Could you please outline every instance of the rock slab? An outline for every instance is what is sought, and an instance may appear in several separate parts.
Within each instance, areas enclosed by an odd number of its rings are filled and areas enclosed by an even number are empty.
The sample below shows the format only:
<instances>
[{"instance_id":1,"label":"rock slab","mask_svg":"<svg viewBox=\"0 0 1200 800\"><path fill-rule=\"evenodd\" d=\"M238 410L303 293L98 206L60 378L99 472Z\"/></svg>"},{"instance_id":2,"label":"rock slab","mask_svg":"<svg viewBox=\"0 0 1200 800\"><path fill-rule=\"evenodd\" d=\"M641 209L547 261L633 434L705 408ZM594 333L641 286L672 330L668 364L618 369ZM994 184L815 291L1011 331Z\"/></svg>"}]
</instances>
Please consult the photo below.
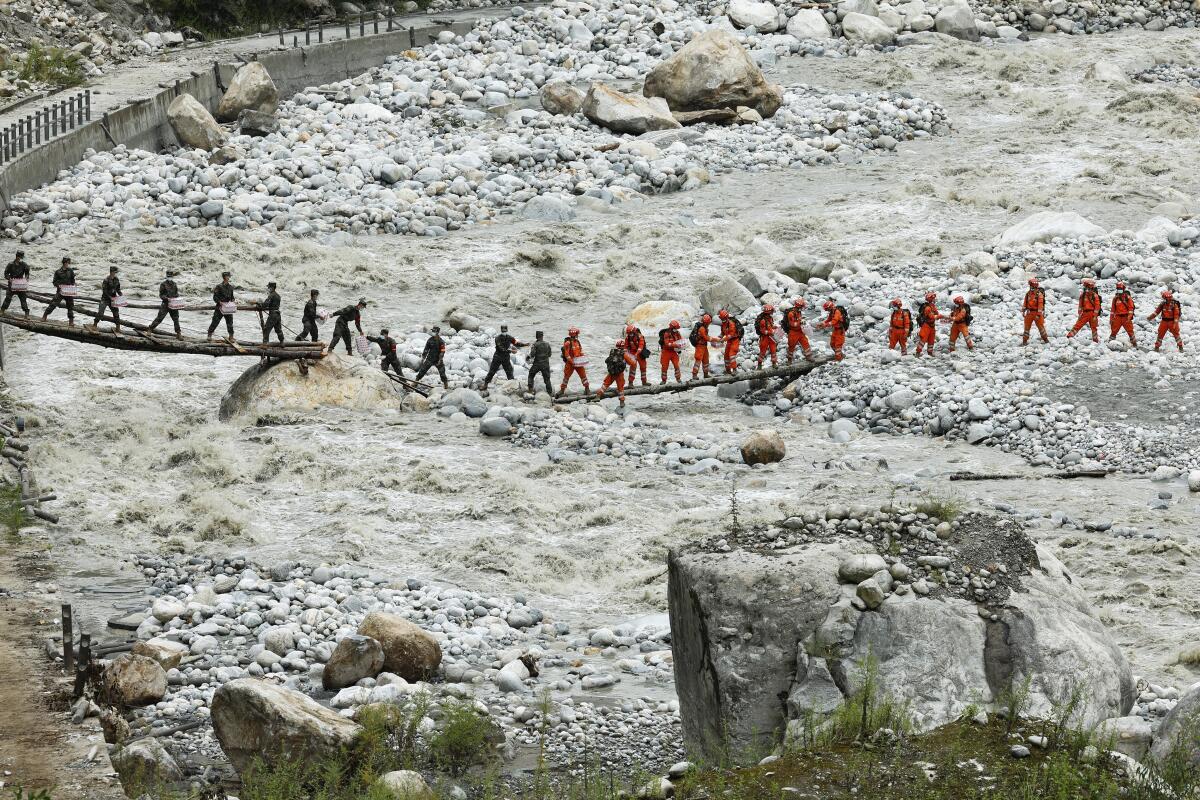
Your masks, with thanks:
<instances>
[{"instance_id":1,"label":"rock slab","mask_svg":"<svg viewBox=\"0 0 1200 800\"><path fill-rule=\"evenodd\" d=\"M180 95L173 100L167 111L168 120L177 138L183 146L209 151L215 150L225 142L225 134L208 110L193 96L185 93Z\"/></svg>"},{"instance_id":2,"label":"rock slab","mask_svg":"<svg viewBox=\"0 0 1200 800\"><path fill-rule=\"evenodd\" d=\"M646 77L643 93L649 97L663 98L672 111L699 111L711 109L745 107L754 108L763 118L772 117L783 103L783 90L781 86L769 83L750 55L732 34L721 30L710 30L695 37L677 52L654 68Z\"/></svg>"}]
</instances>

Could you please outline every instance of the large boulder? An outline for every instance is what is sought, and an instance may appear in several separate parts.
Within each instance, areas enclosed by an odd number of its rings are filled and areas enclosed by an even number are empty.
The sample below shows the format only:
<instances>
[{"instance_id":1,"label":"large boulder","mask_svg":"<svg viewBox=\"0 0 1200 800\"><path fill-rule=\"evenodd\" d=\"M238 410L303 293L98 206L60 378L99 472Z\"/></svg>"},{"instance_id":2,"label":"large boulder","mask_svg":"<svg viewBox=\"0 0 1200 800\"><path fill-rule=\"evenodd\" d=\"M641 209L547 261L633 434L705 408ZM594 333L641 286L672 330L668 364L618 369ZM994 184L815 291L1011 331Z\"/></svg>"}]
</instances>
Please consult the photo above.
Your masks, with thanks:
<instances>
[{"instance_id":1,"label":"large boulder","mask_svg":"<svg viewBox=\"0 0 1200 800\"><path fill-rule=\"evenodd\" d=\"M744 462L749 465L772 463L782 461L786 453L785 443L778 431L759 430L752 433L743 443L741 447L741 452Z\"/></svg>"},{"instance_id":2,"label":"large boulder","mask_svg":"<svg viewBox=\"0 0 1200 800\"><path fill-rule=\"evenodd\" d=\"M156 797L165 795L174 785L184 780L183 774L177 763L158 738L148 737L118 748L109 758L128 797L139 797L146 793Z\"/></svg>"},{"instance_id":3,"label":"large boulder","mask_svg":"<svg viewBox=\"0 0 1200 800\"><path fill-rule=\"evenodd\" d=\"M667 327L672 320L678 320L685 335L695 312L693 308L685 303L669 300L646 301L635 307L627 316L626 323L638 326L649 339L657 343L657 332Z\"/></svg>"},{"instance_id":4,"label":"large boulder","mask_svg":"<svg viewBox=\"0 0 1200 800\"><path fill-rule=\"evenodd\" d=\"M704 311L715 316L719 310L725 309L734 314L740 314L757 303L754 295L741 284L730 276L725 276L701 291L699 298L702 307Z\"/></svg>"},{"instance_id":5,"label":"large boulder","mask_svg":"<svg viewBox=\"0 0 1200 800\"><path fill-rule=\"evenodd\" d=\"M294 360L250 367L235 381L222 399L219 414L221 420L243 417L255 417L287 411L310 411L325 407L335 407L360 411L399 410L401 397L388 377L373 364L340 354L330 354L317 362L308 364L304 372L299 362Z\"/></svg>"},{"instance_id":6,"label":"large boulder","mask_svg":"<svg viewBox=\"0 0 1200 800\"><path fill-rule=\"evenodd\" d=\"M215 150L224 143L226 135L209 112L193 95L184 93L175 98L169 106L167 112L168 120L179 142L184 146L209 151Z\"/></svg>"},{"instance_id":7,"label":"large boulder","mask_svg":"<svg viewBox=\"0 0 1200 800\"><path fill-rule=\"evenodd\" d=\"M435 638L418 626L396 615L382 612L374 612L367 615L359 627L358 634L376 639L382 646L385 657L384 670L398 675L411 682L428 679L438 670L442 655L440 646Z\"/></svg>"},{"instance_id":8,"label":"large boulder","mask_svg":"<svg viewBox=\"0 0 1200 800\"><path fill-rule=\"evenodd\" d=\"M1188 763L1195 768L1200 768L1200 684L1196 684L1184 694L1173 709L1168 713L1155 733L1153 743L1150 749L1150 758L1159 765Z\"/></svg>"},{"instance_id":9,"label":"large boulder","mask_svg":"<svg viewBox=\"0 0 1200 800\"><path fill-rule=\"evenodd\" d=\"M649 131L664 130L683 127L673 117L667 102L660 98L624 93L598 82L593 82L584 99L582 109L586 117L593 122L617 133L642 134Z\"/></svg>"},{"instance_id":10,"label":"large boulder","mask_svg":"<svg viewBox=\"0 0 1200 800\"><path fill-rule=\"evenodd\" d=\"M148 657L156 661L165 671L177 667L184 656L190 652L189 647L179 642L161 638L153 638L149 640L140 640L134 643L131 654Z\"/></svg>"},{"instance_id":11,"label":"large boulder","mask_svg":"<svg viewBox=\"0 0 1200 800\"><path fill-rule=\"evenodd\" d=\"M962 40L976 42L981 38L973 10L964 2L948 4L940 10L935 19L935 27L938 32Z\"/></svg>"},{"instance_id":12,"label":"large boulder","mask_svg":"<svg viewBox=\"0 0 1200 800\"><path fill-rule=\"evenodd\" d=\"M780 12L773 3L756 0L730 0L727 11L729 19L737 26L743 28L752 27L760 32L767 33L772 32L778 29Z\"/></svg>"},{"instance_id":13,"label":"large boulder","mask_svg":"<svg viewBox=\"0 0 1200 800\"><path fill-rule=\"evenodd\" d=\"M243 774L260 759L268 765L305 760L319 762L337 756L353 743L361 729L357 724L299 692L257 679L245 678L234 680L217 688L211 703L211 718L215 734L223 751L238 772Z\"/></svg>"},{"instance_id":14,"label":"large boulder","mask_svg":"<svg viewBox=\"0 0 1200 800\"><path fill-rule=\"evenodd\" d=\"M893 576L912 577L905 564L867 574L885 562L880 558L852 558L875 552L863 539L838 539L763 552L747 549L731 552L673 551L669 558L669 598L676 680L687 747L712 757L774 747L784 732L798 738L862 687L872 668L880 692L904 704L917 730L928 730L958 718L971 704L1002 705L1010 694L1029 683L1025 714L1048 717L1085 687L1075 718L1082 727L1129 712L1135 695L1130 666L1058 561L1024 537L1020 569L1011 570L1008 593L990 597L986 607L949 594L925 596L926 582L895 590ZM952 558L925 560L928 569L960 569L970 556Z\"/></svg>"},{"instance_id":15,"label":"large boulder","mask_svg":"<svg viewBox=\"0 0 1200 800\"><path fill-rule=\"evenodd\" d=\"M236 120L243 111L250 110L272 115L278 110L279 94L271 77L264 66L259 61L251 61L242 66L236 73L218 106L217 118L223 121L230 122Z\"/></svg>"},{"instance_id":16,"label":"large boulder","mask_svg":"<svg viewBox=\"0 0 1200 800\"><path fill-rule=\"evenodd\" d=\"M279 130L279 122L274 115L247 108L239 114L237 120L239 132L245 135L257 137L264 137Z\"/></svg>"},{"instance_id":17,"label":"large boulder","mask_svg":"<svg viewBox=\"0 0 1200 800\"><path fill-rule=\"evenodd\" d=\"M1073 239L1097 237L1106 234L1105 229L1091 222L1076 212L1063 212L1045 211L1036 213L1009 228L996 239L995 244L1001 247L1018 245L1037 242L1048 242L1055 238Z\"/></svg>"},{"instance_id":18,"label":"large boulder","mask_svg":"<svg viewBox=\"0 0 1200 800\"><path fill-rule=\"evenodd\" d=\"M789 21L786 28L787 33L799 39L823 40L833 38L831 27L819 9L800 9Z\"/></svg>"},{"instance_id":19,"label":"large boulder","mask_svg":"<svg viewBox=\"0 0 1200 800\"><path fill-rule=\"evenodd\" d=\"M896 35L894 30L877 17L857 12L850 12L842 19L843 33L846 39L855 42L876 45L886 45L894 41Z\"/></svg>"},{"instance_id":20,"label":"large boulder","mask_svg":"<svg viewBox=\"0 0 1200 800\"><path fill-rule=\"evenodd\" d=\"M436 800L436 795L430 788L421 774L410 770L399 770L384 774L377 779L375 788L370 796L386 798L390 800Z\"/></svg>"},{"instance_id":21,"label":"large boulder","mask_svg":"<svg viewBox=\"0 0 1200 800\"><path fill-rule=\"evenodd\" d=\"M646 78L642 93L649 97L663 98L671 109L677 111L695 111L742 106L753 108L764 118L774 115L783 102L783 90L781 86L769 83L750 55L733 35L715 28L694 37L689 43L653 69Z\"/></svg>"},{"instance_id":22,"label":"large boulder","mask_svg":"<svg viewBox=\"0 0 1200 800\"><path fill-rule=\"evenodd\" d=\"M167 687L166 673L157 661L147 656L128 653L118 657L107 666L103 674L103 682L109 701L118 706L139 707L158 702L164 697Z\"/></svg>"},{"instance_id":23,"label":"large boulder","mask_svg":"<svg viewBox=\"0 0 1200 800\"><path fill-rule=\"evenodd\" d=\"M542 106L547 112L557 115L571 116L579 112L582 107L584 99L584 93L565 80L552 80L545 83L539 91L539 98Z\"/></svg>"},{"instance_id":24,"label":"large boulder","mask_svg":"<svg viewBox=\"0 0 1200 800\"><path fill-rule=\"evenodd\" d=\"M349 635L340 640L325 665L322 675L323 687L327 690L339 690L353 685L365 678L373 678L383 671L385 658L383 649L379 642L369 637L360 635Z\"/></svg>"}]
</instances>

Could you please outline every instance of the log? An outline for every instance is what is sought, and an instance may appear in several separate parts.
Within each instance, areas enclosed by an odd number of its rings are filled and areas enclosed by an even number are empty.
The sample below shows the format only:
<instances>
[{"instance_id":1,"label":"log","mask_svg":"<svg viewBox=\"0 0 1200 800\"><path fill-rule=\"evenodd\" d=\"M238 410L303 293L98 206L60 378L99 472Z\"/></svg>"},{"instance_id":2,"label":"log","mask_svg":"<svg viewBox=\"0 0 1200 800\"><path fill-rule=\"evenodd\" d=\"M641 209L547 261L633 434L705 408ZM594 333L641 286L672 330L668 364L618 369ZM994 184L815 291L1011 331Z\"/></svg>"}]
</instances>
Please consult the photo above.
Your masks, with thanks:
<instances>
[{"instance_id":1,"label":"log","mask_svg":"<svg viewBox=\"0 0 1200 800\"><path fill-rule=\"evenodd\" d=\"M969 472L954 472L949 477L949 481L980 481L1029 479L1034 480L1047 478L1056 479L1076 479L1080 478L1101 479L1106 478L1109 473L1105 470L1080 470L1078 471L1056 472L1044 474L1027 474L1005 473L988 474Z\"/></svg>"},{"instance_id":2,"label":"log","mask_svg":"<svg viewBox=\"0 0 1200 800\"><path fill-rule=\"evenodd\" d=\"M626 397L686 392L699 388L746 381L765 380L773 378L795 379L830 361L829 357L801 362L797 364L724 374L677 383L671 383L647 386L635 386L627 388L624 393ZM593 402L598 400L595 394L575 393L555 398L554 403L564 404L581 401ZM617 397L614 389L606 392L605 398Z\"/></svg>"}]
</instances>

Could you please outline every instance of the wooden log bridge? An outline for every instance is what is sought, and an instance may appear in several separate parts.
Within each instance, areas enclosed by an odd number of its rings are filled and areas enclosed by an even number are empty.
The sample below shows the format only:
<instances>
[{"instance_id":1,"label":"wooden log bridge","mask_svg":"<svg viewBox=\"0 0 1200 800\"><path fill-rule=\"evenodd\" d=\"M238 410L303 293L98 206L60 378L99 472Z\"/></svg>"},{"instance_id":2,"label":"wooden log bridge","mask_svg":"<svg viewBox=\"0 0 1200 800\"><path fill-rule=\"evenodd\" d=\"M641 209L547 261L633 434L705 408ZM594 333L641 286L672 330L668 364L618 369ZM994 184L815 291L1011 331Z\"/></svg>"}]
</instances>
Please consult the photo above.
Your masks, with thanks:
<instances>
[{"instance_id":1,"label":"wooden log bridge","mask_svg":"<svg viewBox=\"0 0 1200 800\"><path fill-rule=\"evenodd\" d=\"M753 382L779 378L789 382L810 372L830 360L829 358L818 358L811 361L803 361L789 365L717 375L705 378L699 378L678 383L627 386L624 392L625 397L667 394L685 392L700 388L747 381ZM594 402L600 399L614 398L618 396L615 387L609 387L603 398L598 398L594 390L591 394L578 393L566 394L553 401L562 404L581 401Z\"/></svg>"},{"instance_id":2,"label":"wooden log bridge","mask_svg":"<svg viewBox=\"0 0 1200 800\"><path fill-rule=\"evenodd\" d=\"M151 332L147 326L122 319L121 328L129 332L117 333L111 330L97 328L87 324L68 325L65 321L41 319L40 315L26 315L10 312L0 313L0 323L36 333L121 350L157 352L167 354L190 354L217 357L250 356L283 360L296 359L316 360L323 357L325 345L321 342L301 342L267 343L220 339L207 340L196 337L176 338L173 333ZM105 316L104 320L115 322L111 317Z\"/></svg>"}]
</instances>

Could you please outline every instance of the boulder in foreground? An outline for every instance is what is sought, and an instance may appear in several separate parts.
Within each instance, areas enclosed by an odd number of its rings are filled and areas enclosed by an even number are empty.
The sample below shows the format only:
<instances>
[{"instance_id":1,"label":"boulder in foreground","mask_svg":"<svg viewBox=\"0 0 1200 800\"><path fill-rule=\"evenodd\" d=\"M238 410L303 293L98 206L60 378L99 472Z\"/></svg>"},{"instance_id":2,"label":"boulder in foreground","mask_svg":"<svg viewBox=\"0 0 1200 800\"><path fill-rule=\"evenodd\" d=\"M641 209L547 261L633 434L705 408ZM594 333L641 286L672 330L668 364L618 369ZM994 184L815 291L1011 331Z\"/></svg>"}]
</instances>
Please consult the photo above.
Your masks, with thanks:
<instances>
[{"instance_id":1,"label":"boulder in foreground","mask_svg":"<svg viewBox=\"0 0 1200 800\"><path fill-rule=\"evenodd\" d=\"M642 134L651 131L672 129L682 127L671 114L668 104L661 98L623 93L601 83L592 83L581 108L586 117L593 122L617 133Z\"/></svg>"},{"instance_id":2,"label":"boulder in foreground","mask_svg":"<svg viewBox=\"0 0 1200 800\"><path fill-rule=\"evenodd\" d=\"M279 97L277 89L271 77L264 66L259 61L251 61L239 68L219 104L216 117L222 121L229 122L236 120L243 111L250 110L273 116L278 109Z\"/></svg>"},{"instance_id":3,"label":"boulder in foreground","mask_svg":"<svg viewBox=\"0 0 1200 800\"><path fill-rule=\"evenodd\" d=\"M375 364L340 354L331 354L318 361L309 363L306 374L301 371L299 362L294 360L266 365L256 364L240 376L222 398L219 415L221 421L243 416L258 416L287 411L311 411L323 407L334 407L362 411L400 408L401 397L391 380Z\"/></svg>"},{"instance_id":4,"label":"boulder in foreground","mask_svg":"<svg viewBox=\"0 0 1200 800\"><path fill-rule=\"evenodd\" d=\"M175 98L169 106L167 112L168 120L178 140L183 146L202 150L211 151L221 146L225 140L225 134L208 110L192 95L184 93Z\"/></svg>"},{"instance_id":5,"label":"boulder in foreground","mask_svg":"<svg viewBox=\"0 0 1200 800\"><path fill-rule=\"evenodd\" d=\"M647 76L642 93L649 97L662 97L672 111L696 111L744 106L755 109L764 119L774 115L783 102L783 87L768 82L749 54L735 37L726 31L710 30L695 37L677 52L654 68Z\"/></svg>"}]
</instances>

